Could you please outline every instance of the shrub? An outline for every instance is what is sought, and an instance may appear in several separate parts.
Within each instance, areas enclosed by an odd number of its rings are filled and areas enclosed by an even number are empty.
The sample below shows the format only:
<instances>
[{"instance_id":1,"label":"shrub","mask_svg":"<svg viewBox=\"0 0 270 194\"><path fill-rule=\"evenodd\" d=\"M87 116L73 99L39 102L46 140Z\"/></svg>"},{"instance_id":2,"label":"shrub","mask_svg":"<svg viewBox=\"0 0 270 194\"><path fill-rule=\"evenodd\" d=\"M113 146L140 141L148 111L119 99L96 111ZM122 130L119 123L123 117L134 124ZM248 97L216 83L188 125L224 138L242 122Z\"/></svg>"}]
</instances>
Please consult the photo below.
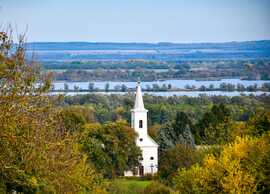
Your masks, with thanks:
<instances>
[{"instance_id":1,"label":"shrub","mask_svg":"<svg viewBox=\"0 0 270 194\"><path fill-rule=\"evenodd\" d=\"M237 138L235 142L231 144L225 145L223 150L219 156L208 155L204 160L202 166L198 164L194 165L189 169L181 168L178 172L173 182L176 189L182 193L252 193L256 192L265 193L270 193L270 178L269 174L270 164L270 133L260 138L250 138L252 137Z\"/></svg>"},{"instance_id":2,"label":"shrub","mask_svg":"<svg viewBox=\"0 0 270 194\"><path fill-rule=\"evenodd\" d=\"M174 193L173 190L166 186L158 182L153 182L147 186L141 194L170 194Z\"/></svg>"}]
</instances>

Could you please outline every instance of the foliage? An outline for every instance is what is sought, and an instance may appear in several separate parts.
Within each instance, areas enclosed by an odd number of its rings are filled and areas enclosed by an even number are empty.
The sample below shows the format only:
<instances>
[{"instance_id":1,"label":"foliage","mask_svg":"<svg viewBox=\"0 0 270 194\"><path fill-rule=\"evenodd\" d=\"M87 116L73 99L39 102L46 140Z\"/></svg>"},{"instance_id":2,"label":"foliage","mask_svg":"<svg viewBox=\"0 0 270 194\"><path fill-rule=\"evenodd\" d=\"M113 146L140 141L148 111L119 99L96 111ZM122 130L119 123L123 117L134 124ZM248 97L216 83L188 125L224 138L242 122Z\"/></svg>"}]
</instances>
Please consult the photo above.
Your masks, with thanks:
<instances>
[{"instance_id":1,"label":"foliage","mask_svg":"<svg viewBox=\"0 0 270 194\"><path fill-rule=\"evenodd\" d=\"M156 142L158 139L158 130L159 130L161 126L157 124L155 125L154 125L148 128L148 132L149 136L155 140Z\"/></svg>"},{"instance_id":2,"label":"foliage","mask_svg":"<svg viewBox=\"0 0 270 194\"><path fill-rule=\"evenodd\" d=\"M11 52L11 46L12 42L8 37L6 33L1 32L0 35L0 132L0 189L2 193L9 192L38 193L80 193L103 192L103 179L90 167L86 161L86 156L80 152L76 136L69 133L66 129L53 100L45 95L50 87L50 80L47 76L39 74L39 69L32 63L25 62L25 54L23 36L20 41L16 46L15 50Z\"/></svg>"},{"instance_id":3,"label":"foliage","mask_svg":"<svg viewBox=\"0 0 270 194\"><path fill-rule=\"evenodd\" d=\"M149 110L148 115L148 123L150 127L156 124L163 125L167 122L170 122L175 119L177 111L185 112L192 123L196 125L196 128L191 129L197 144L203 143L196 132L197 130L204 129L204 127L200 127L197 123L202 120L205 113L210 111L214 104L218 105L222 103L230 113L230 118L236 121L246 121L258 111L266 111L270 109L270 96L237 96L233 97L219 96L201 96L197 97L177 96L164 97L160 96L158 97L146 94L144 97L145 107ZM93 110L93 118L96 122L105 123L103 122L114 121L120 117L125 120L130 121L130 109L132 109L135 96L130 94L122 95L117 95L113 94L109 95L95 94L86 94L88 95L65 96L63 104L65 106L72 105L88 107ZM122 109L120 115L116 112L118 108Z\"/></svg>"},{"instance_id":4,"label":"foliage","mask_svg":"<svg viewBox=\"0 0 270 194\"><path fill-rule=\"evenodd\" d=\"M118 176L122 176L126 170L132 170L136 168L139 164L139 158L141 153L135 142L136 136L134 130L127 126L127 124L123 121L118 121L114 123L108 123L103 125L97 124L87 124L85 125L83 134L81 138L81 143L85 151L90 157L90 161L94 164L98 171L102 173L105 176L110 178Z\"/></svg>"},{"instance_id":5,"label":"foliage","mask_svg":"<svg viewBox=\"0 0 270 194\"><path fill-rule=\"evenodd\" d=\"M197 123L196 139L198 143L213 144L218 144L227 142L230 138L230 132L231 134L230 127L231 121L230 112L228 108L223 104L218 104L220 105L213 105L213 106L210 111L206 112L203 116L201 120Z\"/></svg>"},{"instance_id":6,"label":"foliage","mask_svg":"<svg viewBox=\"0 0 270 194\"><path fill-rule=\"evenodd\" d=\"M261 136L269 132L270 130L270 113L268 112L257 112L249 118L246 122L234 122L232 126L231 127L231 137L236 138L234 137L240 136L242 137L247 135L257 137Z\"/></svg>"},{"instance_id":7,"label":"foliage","mask_svg":"<svg viewBox=\"0 0 270 194\"><path fill-rule=\"evenodd\" d=\"M189 146L193 147L195 146L193 136L191 132L192 125L191 122L187 116L184 112L177 112L176 118L174 122L172 123L168 123L161 127L158 132L158 141L160 148L161 151L166 150L166 149L175 147L175 145L180 144L188 145Z\"/></svg>"},{"instance_id":8,"label":"foliage","mask_svg":"<svg viewBox=\"0 0 270 194\"><path fill-rule=\"evenodd\" d=\"M246 126L248 130L248 134L254 136L260 136L270 131L270 112L258 112L250 118L246 124Z\"/></svg>"},{"instance_id":9,"label":"foliage","mask_svg":"<svg viewBox=\"0 0 270 194\"><path fill-rule=\"evenodd\" d=\"M212 155L208 155L204 160L202 166L196 164L189 169L184 169L186 168L179 169L178 173L174 180L175 188L181 192L179 193L252 193L256 192L263 193L269 193L270 185L269 163L270 157L270 135L269 133L259 138L244 137L235 139L237 140L231 144L225 145L220 157L216 157Z\"/></svg>"},{"instance_id":10,"label":"foliage","mask_svg":"<svg viewBox=\"0 0 270 194\"><path fill-rule=\"evenodd\" d=\"M165 184L170 184L178 169L181 168L188 168L196 162L197 162L197 157L195 149L194 149L187 145L181 144L177 144L176 146L165 151L161 154L160 158L158 176L162 182L167 183Z\"/></svg>"},{"instance_id":11,"label":"foliage","mask_svg":"<svg viewBox=\"0 0 270 194\"><path fill-rule=\"evenodd\" d=\"M86 121L83 115L80 113L78 108L74 108L68 107L70 108L63 109L60 114L61 117L64 122L65 126L65 128L69 130L70 132L74 132L79 130L83 127L86 122Z\"/></svg>"}]
</instances>

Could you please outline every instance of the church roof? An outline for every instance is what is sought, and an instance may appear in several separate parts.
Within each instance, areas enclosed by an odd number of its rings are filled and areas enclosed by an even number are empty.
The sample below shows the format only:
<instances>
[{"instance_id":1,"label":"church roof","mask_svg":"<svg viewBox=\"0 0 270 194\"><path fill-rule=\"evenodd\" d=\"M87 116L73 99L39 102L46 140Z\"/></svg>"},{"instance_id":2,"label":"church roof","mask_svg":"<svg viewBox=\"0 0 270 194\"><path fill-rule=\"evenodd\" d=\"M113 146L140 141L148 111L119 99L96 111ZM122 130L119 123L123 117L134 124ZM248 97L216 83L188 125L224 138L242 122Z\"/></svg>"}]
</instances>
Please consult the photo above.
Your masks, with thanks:
<instances>
[{"instance_id":1,"label":"church roof","mask_svg":"<svg viewBox=\"0 0 270 194\"><path fill-rule=\"evenodd\" d=\"M148 135L145 137L143 137L143 141L139 141L141 140L137 139L137 145L140 147L159 147L159 145L154 141L156 140L154 140Z\"/></svg>"},{"instance_id":2,"label":"church roof","mask_svg":"<svg viewBox=\"0 0 270 194\"><path fill-rule=\"evenodd\" d=\"M136 97L134 107L135 110L146 110L144 107L143 99L142 94L140 83L141 82L137 82L136 93Z\"/></svg>"}]
</instances>

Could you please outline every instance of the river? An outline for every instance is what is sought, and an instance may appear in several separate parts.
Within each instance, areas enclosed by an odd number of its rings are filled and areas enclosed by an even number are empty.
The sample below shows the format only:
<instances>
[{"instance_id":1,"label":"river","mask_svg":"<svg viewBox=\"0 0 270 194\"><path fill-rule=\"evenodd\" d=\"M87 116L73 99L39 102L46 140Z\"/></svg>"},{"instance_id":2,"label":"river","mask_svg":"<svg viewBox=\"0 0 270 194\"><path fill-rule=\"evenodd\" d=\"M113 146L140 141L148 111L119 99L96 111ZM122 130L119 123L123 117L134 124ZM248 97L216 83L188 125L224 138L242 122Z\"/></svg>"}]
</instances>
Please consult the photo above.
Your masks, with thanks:
<instances>
[{"instance_id":1,"label":"river","mask_svg":"<svg viewBox=\"0 0 270 194\"><path fill-rule=\"evenodd\" d=\"M215 81L187 80L167 80L163 81L141 82L142 88L146 88L148 84L148 86L152 86L154 84L158 84L160 87L164 84L168 85L169 84L174 88L179 88L183 89L187 85L192 86L192 85L198 88L203 85L207 87L212 84L214 87L218 87L222 83L228 83L236 85L241 84L246 87L252 85L257 84L258 87L261 87L263 83L270 83L270 81L258 80L251 80L229 79L223 79ZM161 96L171 96L175 95L180 96L191 96L193 97L201 95L220 95L229 96L250 95L259 95L264 94L270 95L270 92L263 92L259 91L255 92L241 92L235 91L231 92L221 91L167 91L163 92L143 92L146 93ZM94 83L94 88L103 89L108 82L110 90L111 88L112 90L115 86L124 84L129 88L136 88L136 82L123 82L101 81L91 82ZM64 84L66 83L71 90L77 85L80 89L88 89L89 82L54 82L53 84L55 90L64 90ZM66 95L87 94L90 92L67 92ZM116 94L124 94L124 92L107 92L109 93L101 92L97 92L95 93ZM55 92L51 94L58 94L61 92Z\"/></svg>"}]
</instances>

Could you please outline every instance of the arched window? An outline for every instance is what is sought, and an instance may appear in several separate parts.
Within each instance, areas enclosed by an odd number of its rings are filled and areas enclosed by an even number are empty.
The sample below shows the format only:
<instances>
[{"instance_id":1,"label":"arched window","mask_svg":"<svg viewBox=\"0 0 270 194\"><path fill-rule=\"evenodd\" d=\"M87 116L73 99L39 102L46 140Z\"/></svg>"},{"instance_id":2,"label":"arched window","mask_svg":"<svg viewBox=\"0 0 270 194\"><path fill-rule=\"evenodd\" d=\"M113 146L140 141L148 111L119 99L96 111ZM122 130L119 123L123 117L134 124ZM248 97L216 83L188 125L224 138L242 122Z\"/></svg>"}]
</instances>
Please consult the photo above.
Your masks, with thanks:
<instances>
[{"instance_id":1,"label":"arched window","mask_svg":"<svg viewBox=\"0 0 270 194\"><path fill-rule=\"evenodd\" d=\"M139 120L139 128L143 128L143 120Z\"/></svg>"},{"instance_id":2,"label":"arched window","mask_svg":"<svg viewBox=\"0 0 270 194\"><path fill-rule=\"evenodd\" d=\"M154 157L150 157L150 160L154 160Z\"/></svg>"},{"instance_id":3,"label":"arched window","mask_svg":"<svg viewBox=\"0 0 270 194\"><path fill-rule=\"evenodd\" d=\"M143 138L138 139L141 141L143 141Z\"/></svg>"}]
</instances>

